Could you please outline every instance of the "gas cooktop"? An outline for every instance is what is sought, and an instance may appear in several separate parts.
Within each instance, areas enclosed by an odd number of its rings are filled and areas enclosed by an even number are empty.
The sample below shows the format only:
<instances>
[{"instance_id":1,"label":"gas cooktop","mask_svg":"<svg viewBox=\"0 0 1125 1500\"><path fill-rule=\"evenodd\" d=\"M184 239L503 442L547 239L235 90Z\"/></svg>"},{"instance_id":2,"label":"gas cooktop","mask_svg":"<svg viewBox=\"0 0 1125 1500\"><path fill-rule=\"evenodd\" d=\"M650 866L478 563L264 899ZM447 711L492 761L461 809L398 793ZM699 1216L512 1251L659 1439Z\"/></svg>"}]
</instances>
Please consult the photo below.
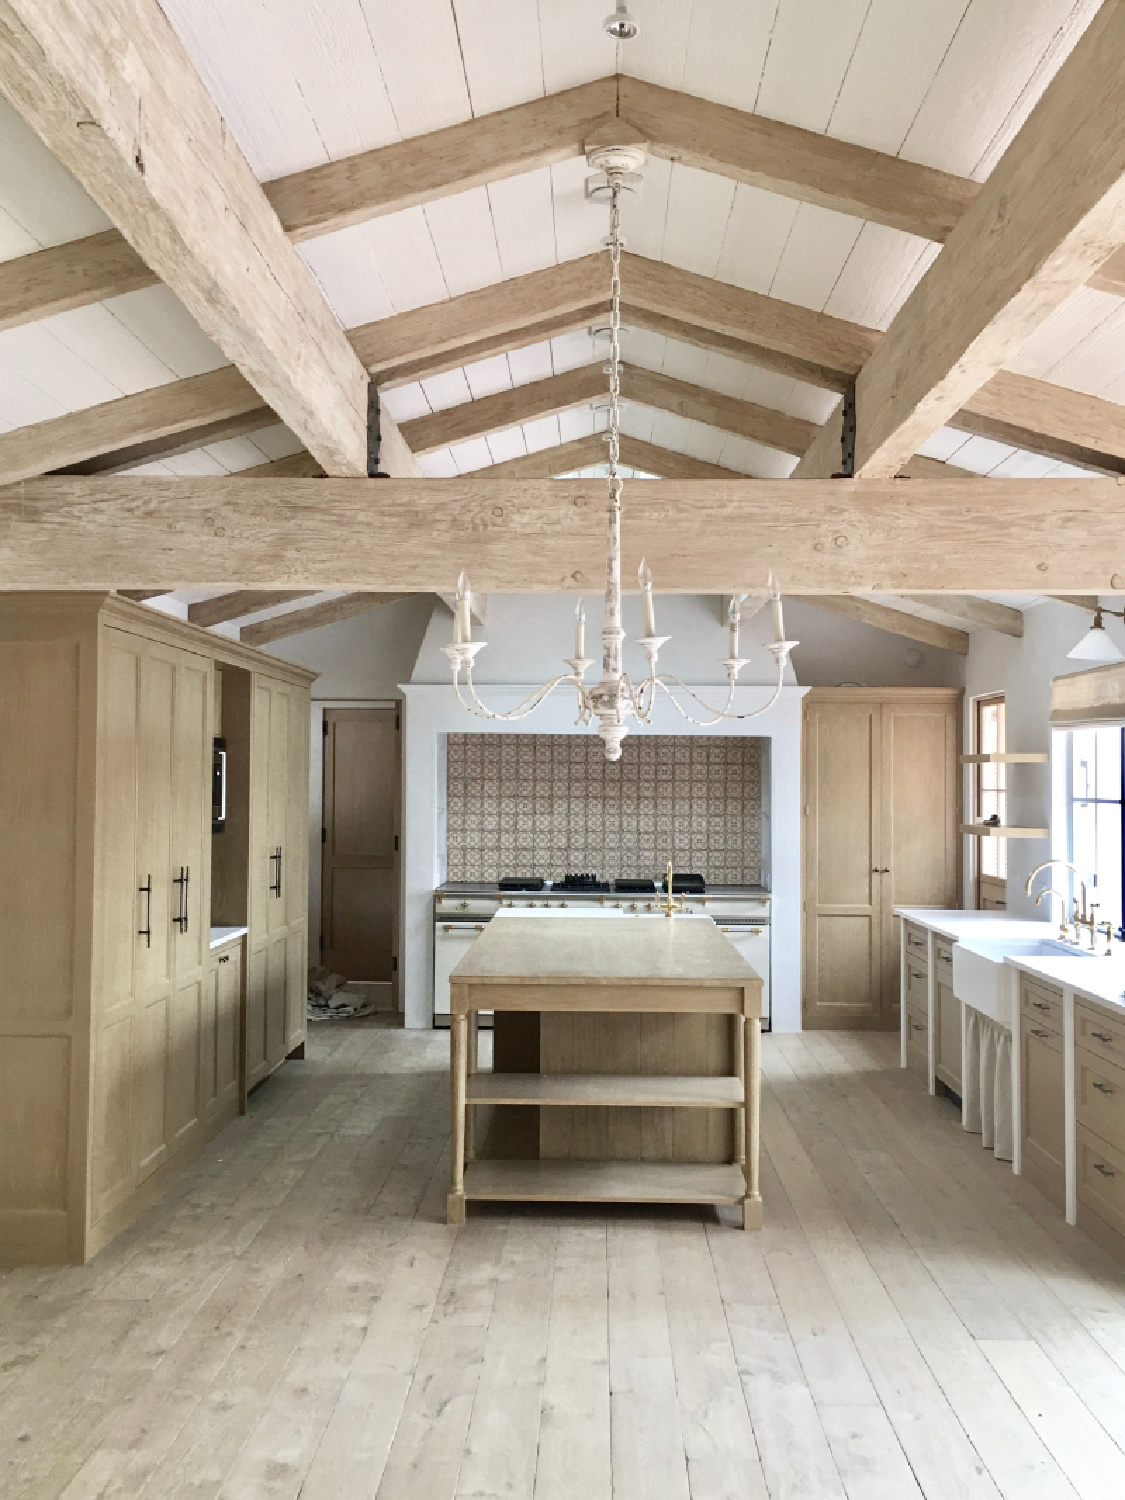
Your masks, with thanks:
<instances>
[{"instance_id":1,"label":"gas cooktop","mask_svg":"<svg viewBox=\"0 0 1125 1500\"><path fill-rule=\"evenodd\" d=\"M610 890L610 882L601 880L594 874L588 873L580 874L568 873L562 879L552 882L552 889L556 891L606 893Z\"/></svg>"}]
</instances>

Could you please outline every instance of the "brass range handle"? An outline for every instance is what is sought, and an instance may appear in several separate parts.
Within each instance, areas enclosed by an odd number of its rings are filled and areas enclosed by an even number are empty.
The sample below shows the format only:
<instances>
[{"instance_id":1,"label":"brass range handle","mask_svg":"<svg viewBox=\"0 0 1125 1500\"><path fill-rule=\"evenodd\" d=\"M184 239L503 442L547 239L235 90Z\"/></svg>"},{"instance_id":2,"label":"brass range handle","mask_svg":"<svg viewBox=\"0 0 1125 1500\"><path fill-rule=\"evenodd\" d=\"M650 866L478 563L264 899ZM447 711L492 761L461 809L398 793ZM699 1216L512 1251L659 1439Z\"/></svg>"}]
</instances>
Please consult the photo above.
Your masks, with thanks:
<instances>
[{"instance_id":1,"label":"brass range handle","mask_svg":"<svg viewBox=\"0 0 1125 1500\"><path fill-rule=\"evenodd\" d=\"M1093 1166L1096 1171L1105 1178L1114 1178L1115 1172L1104 1164L1096 1161Z\"/></svg>"},{"instance_id":2,"label":"brass range handle","mask_svg":"<svg viewBox=\"0 0 1125 1500\"><path fill-rule=\"evenodd\" d=\"M152 876L150 872L145 884L138 887L139 893L145 895L147 899L145 926L138 930L137 935L146 938L146 947L151 948L152 928L152 903L153 891Z\"/></svg>"},{"instance_id":3,"label":"brass range handle","mask_svg":"<svg viewBox=\"0 0 1125 1500\"><path fill-rule=\"evenodd\" d=\"M189 916L188 897L190 878L190 868L186 866L181 866L179 875L173 878L172 883L179 887L177 915L172 919L179 932L184 935L188 930Z\"/></svg>"},{"instance_id":4,"label":"brass range handle","mask_svg":"<svg viewBox=\"0 0 1125 1500\"><path fill-rule=\"evenodd\" d=\"M1116 1092L1110 1085L1098 1080L1093 1080L1091 1087L1104 1095L1111 1095Z\"/></svg>"}]
</instances>

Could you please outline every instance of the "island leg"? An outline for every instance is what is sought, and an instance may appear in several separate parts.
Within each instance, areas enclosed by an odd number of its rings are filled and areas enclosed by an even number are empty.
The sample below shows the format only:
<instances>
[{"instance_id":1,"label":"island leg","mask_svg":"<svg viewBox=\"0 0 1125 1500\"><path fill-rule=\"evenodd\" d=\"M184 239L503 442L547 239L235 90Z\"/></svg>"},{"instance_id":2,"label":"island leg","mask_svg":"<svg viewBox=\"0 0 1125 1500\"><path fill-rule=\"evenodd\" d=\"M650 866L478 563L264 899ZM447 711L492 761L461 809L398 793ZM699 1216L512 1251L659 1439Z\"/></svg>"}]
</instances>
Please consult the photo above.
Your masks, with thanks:
<instances>
[{"instance_id":1,"label":"island leg","mask_svg":"<svg viewBox=\"0 0 1125 1500\"><path fill-rule=\"evenodd\" d=\"M744 1170L746 1193L743 1202L743 1229L761 1229L763 1215L759 1175L761 1024L758 1017L744 1019L744 1079L746 1099L745 1118L745 1148Z\"/></svg>"},{"instance_id":2,"label":"island leg","mask_svg":"<svg viewBox=\"0 0 1125 1500\"><path fill-rule=\"evenodd\" d=\"M468 1052L466 1068L467 1090L469 1081L479 1070L479 1012L471 1011L468 1018ZM465 1159L466 1163L475 1159L476 1128L475 1108L466 1096L465 1148Z\"/></svg>"},{"instance_id":3,"label":"island leg","mask_svg":"<svg viewBox=\"0 0 1125 1500\"><path fill-rule=\"evenodd\" d=\"M468 1017L463 1011L451 1016L451 1133L450 1137L451 1187L447 1202L447 1223L451 1226L465 1223L464 1169L465 1137L467 1048Z\"/></svg>"}]
</instances>

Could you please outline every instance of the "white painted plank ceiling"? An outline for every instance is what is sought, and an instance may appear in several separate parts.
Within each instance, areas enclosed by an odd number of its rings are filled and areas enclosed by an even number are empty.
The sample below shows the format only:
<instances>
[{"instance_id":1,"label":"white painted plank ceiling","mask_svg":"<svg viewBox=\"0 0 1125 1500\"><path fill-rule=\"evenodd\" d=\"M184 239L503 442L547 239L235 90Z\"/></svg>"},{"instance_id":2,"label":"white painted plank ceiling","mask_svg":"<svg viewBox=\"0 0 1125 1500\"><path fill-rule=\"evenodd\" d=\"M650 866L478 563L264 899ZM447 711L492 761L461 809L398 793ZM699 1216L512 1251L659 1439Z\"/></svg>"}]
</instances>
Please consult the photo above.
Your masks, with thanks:
<instances>
[{"instance_id":1,"label":"white painted plank ceiling","mask_svg":"<svg viewBox=\"0 0 1125 1500\"><path fill-rule=\"evenodd\" d=\"M631 0L642 29L636 42L615 46L601 31L607 0L195 0L160 0L255 171L263 180L396 141L621 70L646 79L965 175L984 178L1095 11L1098 0ZM871 326L884 327L937 251L914 237L657 160L648 165L643 197L625 208L626 235L638 253ZM306 242L300 249L344 326L354 326L591 252L605 235L605 210L585 202L585 163L572 161ZM225 362L166 289L156 288L0 334L0 429L23 425L217 366ZM0 259L95 232L108 221L7 107L0 102ZM1033 338L1012 367L1125 404L1125 312L1119 298L1082 290ZM586 335L571 335L387 393L388 410L404 420L601 358ZM626 357L640 365L819 422L834 404L827 393L638 331L626 339ZM627 432L753 474L787 474L794 460L697 424L638 407L626 412ZM425 458L427 474L459 473L593 431L594 414L576 410ZM1070 472L1024 453L945 430L924 450L982 473ZM154 472L220 472L273 458L292 436L272 429L148 467Z\"/></svg>"}]
</instances>

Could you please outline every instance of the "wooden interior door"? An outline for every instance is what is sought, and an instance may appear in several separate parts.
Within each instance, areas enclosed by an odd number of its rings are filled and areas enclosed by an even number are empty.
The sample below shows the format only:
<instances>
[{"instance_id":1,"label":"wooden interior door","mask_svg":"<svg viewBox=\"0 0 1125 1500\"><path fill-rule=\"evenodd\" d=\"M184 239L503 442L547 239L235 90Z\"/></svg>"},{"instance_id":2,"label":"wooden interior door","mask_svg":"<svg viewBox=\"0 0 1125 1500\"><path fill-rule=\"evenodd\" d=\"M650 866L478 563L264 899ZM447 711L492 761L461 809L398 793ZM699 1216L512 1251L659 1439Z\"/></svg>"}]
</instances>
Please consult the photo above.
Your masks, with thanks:
<instances>
[{"instance_id":1,"label":"wooden interior door","mask_svg":"<svg viewBox=\"0 0 1125 1500\"><path fill-rule=\"evenodd\" d=\"M803 1022L806 1027L874 1027L882 1024L883 910L881 865L883 804L880 795L883 755L882 706L878 698L809 697L804 704L804 955Z\"/></svg>"},{"instance_id":2,"label":"wooden interior door","mask_svg":"<svg viewBox=\"0 0 1125 1500\"><path fill-rule=\"evenodd\" d=\"M900 929L892 914L895 906L956 907L959 884L959 759L961 703L959 692L943 692L928 696L911 690L887 698L883 705L883 812L884 846L878 864L885 869L880 893L883 907L882 984L883 1010L889 1022L898 1023L899 959Z\"/></svg>"},{"instance_id":3,"label":"wooden interior door","mask_svg":"<svg viewBox=\"0 0 1125 1500\"><path fill-rule=\"evenodd\" d=\"M398 711L394 707L325 710L322 897L323 964L353 980L392 983L395 922L397 905Z\"/></svg>"}]
</instances>

